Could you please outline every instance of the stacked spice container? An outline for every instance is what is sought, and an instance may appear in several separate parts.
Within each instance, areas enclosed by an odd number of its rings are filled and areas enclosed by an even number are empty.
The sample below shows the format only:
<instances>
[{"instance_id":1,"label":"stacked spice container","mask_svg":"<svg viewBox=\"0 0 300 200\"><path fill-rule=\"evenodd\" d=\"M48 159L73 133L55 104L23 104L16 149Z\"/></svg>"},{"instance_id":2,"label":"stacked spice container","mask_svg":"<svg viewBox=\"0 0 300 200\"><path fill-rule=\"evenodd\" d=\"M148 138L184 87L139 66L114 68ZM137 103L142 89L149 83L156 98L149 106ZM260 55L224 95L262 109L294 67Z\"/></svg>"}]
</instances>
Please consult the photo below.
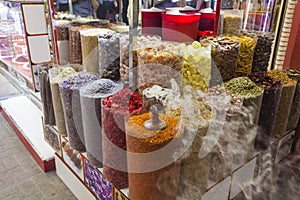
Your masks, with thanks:
<instances>
[{"instance_id":1,"label":"stacked spice container","mask_svg":"<svg viewBox=\"0 0 300 200\"><path fill-rule=\"evenodd\" d=\"M212 67L212 76L210 85L212 85L212 86L221 84L223 81L227 81L235 77L236 75L236 71L238 63L240 44L241 43L237 40L229 37L219 37L215 38L211 37L209 37L202 40L200 40L201 45L206 46L211 45L211 50L212 62L213 60L212 66L216 66L217 67Z\"/></svg>"},{"instance_id":2,"label":"stacked spice container","mask_svg":"<svg viewBox=\"0 0 300 200\"><path fill-rule=\"evenodd\" d=\"M184 107L181 112L185 127L184 132L183 141L188 141L189 145L183 155L183 158L181 162L180 176L179 187L179 195L186 199L199 199L207 191L208 185L209 174L211 163L211 154L207 152L203 155L201 150L205 142L204 138L208 135L209 123L213 116L208 107L203 104L203 102L195 100L191 102L191 106L189 111Z\"/></svg>"},{"instance_id":3,"label":"stacked spice container","mask_svg":"<svg viewBox=\"0 0 300 200\"><path fill-rule=\"evenodd\" d=\"M81 72L76 75L71 77L64 81L59 83L59 87L63 108L66 125L69 140L71 147L75 149L80 152L84 152L86 151L84 139L81 108L80 100L79 89L83 86L90 82L99 79L95 74L85 72Z\"/></svg>"},{"instance_id":4,"label":"stacked spice container","mask_svg":"<svg viewBox=\"0 0 300 200\"><path fill-rule=\"evenodd\" d=\"M152 45L148 45L142 48L137 51L138 63L138 85L141 86L148 84L158 84L164 86L162 87L171 88L171 84L170 80L173 79L180 85L182 81L183 57L182 45L175 45L171 43L166 42L162 42Z\"/></svg>"},{"instance_id":5,"label":"stacked spice container","mask_svg":"<svg viewBox=\"0 0 300 200\"><path fill-rule=\"evenodd\" d=\"M82 63L84 66L87 72L98 73L99 73L99 62L98 57L99 59L98 48L98 36L102 34L107 34L105 33L111 32L111 30L102 28L92 28L90 29L82 30L80 31L81 43L82 59Z\"/></svg>"},{"instance_id":6,"label":"stacked spice container","mask_svg":"<svg viewBox=\"0 0 300 200\"><path fill-rule=\"evenodd\" d=\"M288 69L284 72L291 78L297 81L297 83L295 93L292 104L288 122L286 130L288 131L296 128L298 124L300 113L300 72L296 70L292 69Z\"/></svg>"},{"instance_id":7,"label":"stacked spice container","mask_svg":"<svg viewBox=\"0 0 300 200\"><path fill-rule=\"evenodd\" d=\"M264 89L258 86L247 77L240 77L232 79L224 84L225 89L234 95L234 96L243 100L243 106L241 112L237 116L230 120L233 124L226 123L224 128L225 134L231 135L232 139L230 140L230 144L232 151L233 158L232 163L233 170L252 157L254 152L254 144L257 133L257 127L259 118Z\"/></svg>"},{"instance_id":8,"label":"stacked spice container","mask_svg":"<svg viewBox=\"0 0 300 200\"><path fill-rule=\"evenodd\" d=\"M193 87L195 90L199 90L206 91L210 84L211 76L211 47L209 46L205 47L200 45L200 43L196 41L191 44L192 45L187 45L185 46L184 57L184 65L182 73L183 78L182 82L183 88L188 85Z\"/></svg>"},{"instance_id":9,"label":"stacked spice container","mask_svg":"<svg viewBox=\"0 0 300 200\"><path fill-rule=\"evenodd\" d=\"M107 33L99 35L98 40L99 62L99 72L101 77L104 78L110 79L115 81L119 81L120 77L120 38L121 34L117 33L111 31Z\"/></svg>"},{"instance_id":10,"label":"stacked spice container","mask_svg":"<svg viewBox=\"0 0 300 200\"><path fill-rule=\"evenodd\" d=\"M238 62L236 71L236 75L239 76L247 76L251 73L252 69L252 65L254 53L256 45L256 38L245 36L242 36L238 37L232 37L240 41L240 48Z\"/></svg>"},{"instance_id":11,"label":"stacked spice container","mask_svg":"<svg viewBox=\"0 0 300 200\"><path fill-rule=\"evenodd\" d=\"M86 85L80 88L80 101L81 105L82 119L84 135L84 139L87 152L87 157L91 164L99 168L102 167L102 163L103 159L102 154L102 134L101 111L101 101L102 99L112 95L116 92L122 89L122 85L114 82L108 79L101 79L89 83Z\"/></svg>"},{"instance_id":12,"label":"stacked spice container","mask_svg":"<svg viewBox=\"0 0 300 200\"><path fill-rule=\"evenodd\" d=\"M127 35L123 35L120 39L120 76L121 80L124 85L124 87L128 87L129 85L129 81L132 81L133 85L134 87L135 85L137 80L129 80L129 72L130 74L129 65L129 57L130 53L129 50L129 36ZM132 53L133 61L132 71L134 79L137 75L137 70L138 62L137 49L147 45L152 46L157 43L161 41L161 37L151 36L138 36L133 38L133 49Z\"/></svg>"},{"instance_id":13,"label":"stacked spice container","mask_svg":"<svg viewBox=\"0 0 300 200\"><path fill-rule=\"evenodd\" d=\"M63 109L61 100L61 96L59 90L59 83L67 79L72 76L77 74L77 73L73 68L69 67L54 67L56 68L51 68L49 71L50 85L52 94L52 98L54 111L55 116L56 124L58 131L61 135L66 136L67 134Z\"/></svg>"},{"instance_id":14,"label":"stacked spice container","mask_svg":"<svg viewBox=\"0 0 300 200\"><path fill-rule=\"evenodd\" d=\"M230 143L234 135L226 131L229 130L225 127L230 127L235 126L236 118L241 111L242 106L243 102L242 99L236 97L229 92L225 90L225 88L219 85L217 85L208 89L208 93L200 98L204 101L205 105L209 106L213 113L214 113L214 117L211 121L209 129L213 131L213 135L217 145L214 146L211 152L211 163L210 170L209 179L214 182L218 182L230 175L232 168L231 164L233 156L232 153L235 149L231 149Z\"/></svg>"},{"instance_id":15,"label":"stacked spice container","mask_svg":"<svg viewBox=\"0 0 300 200\"><path fill-rule=\"evenodd\" d=\"M272 136L276 139L281 139L285 134L291 108L296 87L296 80L289 78L287 74L283 71L279 70L271 70L266 74L276 80L279 80L283 85L281 97L279 103L278 109L278 113L276 117L275 126L273 130Z\"/></svg>"},{"instance_id":16,"label":"stacked spice container","mask_svg":"<svg viewBox=\"0 0 300 200\"><path fill-rule=\"evenodd\" d=\"M55 125L55 118L53 105L52 96L50 85L49 74L49 69L53 67L52 65L47 65L43 66L43 65L39 67L39 74L40 90L41 98L43 106L43 120L44 124L48 125Z\"/></svg>"},{"instance_id":17,"label":"stacked spice container","mask_svg":"<svg viewBox=\"0 0 300 200\"><path fill-rule=\"evenodd\" d=\"M125 122L127 117L139 114L143 111L141 96L138 94L133 92L126 88L117 92L117 93L102 100L102 106L101 110L102 116L102 132L103 166L103 174L105 178L113 184L116 188L121 189L128 187L127 159L126 153L126 149Z\"/></svg>"},{"instance_id":18,"label":"stacked spice container","mask_svg":"<svg viewBox=\"0 0 300 200\"><path fill-rule=\"evenodd\" d=\"M258 150L266 150L269 146L272 135L275 125L275 121L278 111L278 107L281 96L282 89L282 85L279 80L275 80L268 76L266 72L255 72L251 74L250 73L249 78L259 86L264 88L264 92L258 124L259 126L258 132L255 143L255 148Z\"/></svg>"},{"instance_id":19,"label":"stacked spice container","mask_svg":"<svg viewBox=\"0 0 300 200\"><path fill-rule=\"evenodd\" d=\"M270 57L272 50L275 34L271 32L250 31L248 31L250 30L246 31L243 31L243 35L245 35L251 37L256 37L257 39L256 48L255 46L254 54L254 58L252 64L252 72L263 71L267 71L269 63Z\"/></svg>"},{"instance_id":20,"label":"stacked spice container","mask_svg":"<svg viewBox=\"0 0 300 200\"><path fill-rule=\"evenodd\" d=\"M152 200L157 199L172 200L176 198L178 190L180 167L180 162L175 160L174 158L177 148L180 148L181 138L182 134L178 127L180 125L178 120L172 117L161 114L146 113L141 115L130 117L126 124L126 134L128 157L128 168L129 172L128 176L129 184L129 198L133 200L141 200L139 199ZM156 124L157 120L166 124L163 128L144 127L145 123L152 121L156 118L155 122L152 124Z\"/></svg>"}]
</instances>

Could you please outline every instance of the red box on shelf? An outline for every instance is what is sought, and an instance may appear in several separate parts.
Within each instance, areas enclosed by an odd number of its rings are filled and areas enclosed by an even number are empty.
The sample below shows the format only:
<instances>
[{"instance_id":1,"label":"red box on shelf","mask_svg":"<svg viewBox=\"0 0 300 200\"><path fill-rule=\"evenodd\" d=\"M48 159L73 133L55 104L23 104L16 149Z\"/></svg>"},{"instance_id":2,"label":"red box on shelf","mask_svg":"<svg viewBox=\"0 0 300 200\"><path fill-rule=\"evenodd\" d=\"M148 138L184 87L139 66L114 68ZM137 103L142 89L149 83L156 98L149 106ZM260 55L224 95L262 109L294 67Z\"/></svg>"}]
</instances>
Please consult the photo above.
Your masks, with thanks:
<instances>
[{"instance_id":1,"label":"red box on shelf","mask_svg":"<svg viewBox=\"0 0 300 200\"><path fill-rule=\"evenodd\" d=\"M142 33L145 34L153 35L157 35L161 36L162 34L162 29L161 31L162 25L162 11L158 10L147 9L143 9L141 12L142 16Z\"/></svg>"},{"instance_id":2,"label":"red box on shelf","mask_svg":"<svg viewBox=\"0 0 300 200\"><path fill-rule=\"evenodd\" d=\"M214 12L212 13L201 13L201 17L199 25L199 31L214 31L214 23L216 15L216 13Z\"/></svg>"},{"instance_id":3,"label":"red box on shelf","mask_svg":"<svg viewBox=\"0 0 300 200\"><path fill-rule=\"evenodd\" d=\"M198 31L200 18L201 13L186 12L188 13L162 13L162 40L181 42L191 42L197 40Z\"/></svg>"}]
</instances>

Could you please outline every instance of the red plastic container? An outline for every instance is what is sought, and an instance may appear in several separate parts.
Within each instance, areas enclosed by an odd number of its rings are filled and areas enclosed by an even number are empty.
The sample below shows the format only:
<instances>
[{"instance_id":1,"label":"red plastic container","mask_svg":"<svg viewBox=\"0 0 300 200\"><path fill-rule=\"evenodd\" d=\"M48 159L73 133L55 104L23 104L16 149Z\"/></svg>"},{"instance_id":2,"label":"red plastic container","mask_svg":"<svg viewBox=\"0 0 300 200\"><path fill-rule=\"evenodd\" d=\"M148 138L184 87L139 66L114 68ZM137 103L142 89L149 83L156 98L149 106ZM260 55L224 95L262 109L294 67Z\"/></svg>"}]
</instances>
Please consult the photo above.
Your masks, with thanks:
<instances>
[{"instance_id":1,"label":"red plastic container","mask_svg":"<svg viewBox=\"0 0 300 200\"><path fill-rule=\"evenodd\" d=\"M162 25L162 11L155 10L149 9L144 9L141 11L142 15L142 33L145 34L153 35L157 35L161 36L162 34L162 29L161 31Z\"/></svg>"},{"instance_id":2,"label":"red plastic container","mask_svg":"<svg viewBox=\"0 0 300 200\"><path fill-rule=\"evenodd\" d=\"M201 13L186 12L188 13L162 13L162 40L181 42L191 42L197 40L198 31L200 18Z\"/></svg>"},{"instance_id":3,"label":"red plastic container","mask_svg":"<svg viewBox=\"0 0 300 200\"><path fill-rule=\"evenodd\" d=\"M216 13L214 12L212 13L201 13L201 17L199 25L199 31L214 31L214 23L216 15Z\"/></svg>"}]
</instances>

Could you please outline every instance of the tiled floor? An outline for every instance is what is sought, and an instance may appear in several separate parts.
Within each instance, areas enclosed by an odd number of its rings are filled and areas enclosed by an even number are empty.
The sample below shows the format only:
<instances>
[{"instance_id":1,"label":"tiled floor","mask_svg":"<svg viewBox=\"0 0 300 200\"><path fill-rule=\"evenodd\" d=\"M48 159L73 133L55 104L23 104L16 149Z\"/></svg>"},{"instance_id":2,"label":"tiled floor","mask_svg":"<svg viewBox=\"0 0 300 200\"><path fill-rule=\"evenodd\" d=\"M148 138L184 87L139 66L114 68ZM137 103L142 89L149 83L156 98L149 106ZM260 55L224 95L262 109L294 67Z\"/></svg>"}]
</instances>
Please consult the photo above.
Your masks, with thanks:
<instances>
[{"instance_id":1,"label":"tiled floor","mask_svg":"<svg viewBox=\"0 0 300 200\"><path fill-rule=\"evenodd\" d=\"M2 74L0 72L0 100L3 99L4 99L17 94L19 93L17 89L5 78L4 78Z\"/></svg>"},{"instance_id":2,"label":"tiled floor","mask_svg":"<svg viewBox=\"0 0 300 200\"><path fill-rule=\"evenodd\" d=\"M49 199L54 200L76 200L76 198L60 179L57 175L55 171L44 173L38 166L33 158L13 131L12 129L1 114L0 117L0 200L23 200L21 199L39 200Z\"/></svg>"},{"instance_id":3,"label":"tiled floor","mask_svg":"<svg viewBox=\"0 0 300 200\"><path fill-rule=\"evenodd\" d=\"M3 116L4 115L0 114L0 200L47 200L45 199L53 200L75 200L77 199L60 179L57 175L55 171L44 173L37 164L33 157L32 157ZM5 79L0 73L0 100L19 93L18 90L13 87L7 79Z\"/></svg>"}]
</instances>

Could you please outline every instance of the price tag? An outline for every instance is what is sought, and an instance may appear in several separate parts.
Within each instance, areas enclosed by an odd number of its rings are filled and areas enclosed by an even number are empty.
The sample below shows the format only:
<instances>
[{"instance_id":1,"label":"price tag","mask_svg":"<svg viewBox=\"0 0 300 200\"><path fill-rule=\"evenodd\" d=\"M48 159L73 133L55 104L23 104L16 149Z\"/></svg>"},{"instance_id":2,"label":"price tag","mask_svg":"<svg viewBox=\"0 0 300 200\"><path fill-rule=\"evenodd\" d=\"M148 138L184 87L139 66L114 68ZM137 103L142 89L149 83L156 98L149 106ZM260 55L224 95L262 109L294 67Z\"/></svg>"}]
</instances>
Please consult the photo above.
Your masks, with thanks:
<instances>
[{"instance_id":1,"label":"price tag","mask_svg":"<svg viewBox=\"0 0 300 200\"><path fill-rule=\"evenodd\" d=\"M202 196L202 200L228 200L229 190L231 181L231 177L228 177L221 182L212 188Z\"/></svg>"}]
</instances>

